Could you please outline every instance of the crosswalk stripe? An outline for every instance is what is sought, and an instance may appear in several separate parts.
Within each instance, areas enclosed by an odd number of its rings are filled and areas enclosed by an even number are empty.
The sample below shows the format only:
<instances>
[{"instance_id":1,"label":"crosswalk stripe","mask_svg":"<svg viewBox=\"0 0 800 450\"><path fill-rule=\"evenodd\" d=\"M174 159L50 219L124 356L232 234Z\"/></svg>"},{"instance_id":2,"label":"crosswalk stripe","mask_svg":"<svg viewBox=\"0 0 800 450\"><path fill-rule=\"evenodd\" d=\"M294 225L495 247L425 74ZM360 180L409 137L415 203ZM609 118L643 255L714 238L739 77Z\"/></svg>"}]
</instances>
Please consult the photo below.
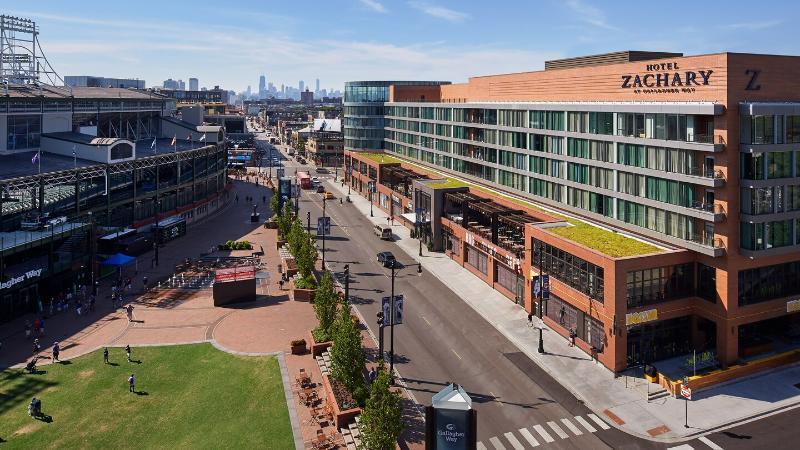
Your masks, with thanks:
<instances>
[{"instance_id":1,"label":"crosswalk stripe","mask_svg":"<svg viewBox=\"0 0 800 450\"><path fill-rule=\"evenodd\" d=\"M706 437L704 435L697 439L699 440L714 450L722 450L724 449Z\"/></svg>"},{"instance_id":2,"label":"crosswalk stripe","mask_svg":"<svg viewBox=\"0 0 800 450\"><path fill-rule=\"evenodd\" d=\"M478 442L477 445L477 450L487 450L486 446L481 442Z\"/></svg>"},{"instance_id":3,"label":"crosswalk stripe","mask_svg":"<svg viewBox=\"0 0 800 450\"><path fill-rule=\"evenodd\" d=\"M496 450L506 450L506 448L502 443L497 437L492 437L491 436L490 441L492 443Z\"/></svg>"},{"instance_id":4,"label":"crosswalk stripe","mask_svg":"<svg viewBox=\"0 0 800 450\"><path fill-rule=\"evenodd\" d=\"M570 431L576 435L582 435L583 433L581 430L566 418L562 418L561 421Z\"/></svg>"},{"instance_id":5,"label":"crosswalk stripe","mask_svg":"<svg viewBox=\"0 0 800 450\"><path fill-rule=\"evenodd\" d=\"M536 447L539 446L539 443L528 430L527 428L523 428L519 429L520 434L525 438L532 447Z\"/></svg>"},{"instance_id":6,"label":"crosswalk stripe","mask_svg":"<svg viewBox=\"0 0 800 450\"><path fill-rule=\"evenodd\" d=\"M542 426L537 424L533 426L533 427L542 438L548 443L554 442L554 440L551 436Z\"/></svg>"},{"instance_id":7,"label":"crosswalk stripe","mask_svg":"<svg viewBox=\"0 0 800 450\"><path fill-rule=\"evenodd\" d=\"M579 422L585 429L591 433L595 433L597 430L587 421L582 417L580 416L574 416L575 420Z\"/></svg>"},{"instance_id":8,"label":"crosswalk stripe","mask_svg":"<svg viewBox=\"0 0 800 450\"><path fill-rule=\"evenodd\" d=\"M667 450L694 450L694 449L691 445L687 444L683 444L681 445L667 448Z\"/></svg>"},{"instance_id":9,"label":"crosswalk stripe","mask_svg":"<svg viewBox=\"0 0 800 450\"><path fill-rule=\"evenodd\" d=\"M604 430L606 430L610 429L610 426L597 416L593 413L589 413L588 416Z\"/></svg>"},{"instance_id":10,"label":"crosswalk stripe","mask_svg":"<svg viewBox=\"0 0 800 450\"><path fill-rule=\"evenodd\" d=\"M569 435L562 430L555 422L552 421L546 422L561 439L565 439L569 437Z\"/></svg>"},{"instance_id":11,"label":"crosswalk stripe","mask_svg":"<svg viewBox=\"0 0 800 450\"><path fill-rule=\"evenodd\" d=\"M516 450L524 450L524 447L514 435L510 432L506 433L504 433L504 435L514 448Z\"/></svg>"}]
</instances>

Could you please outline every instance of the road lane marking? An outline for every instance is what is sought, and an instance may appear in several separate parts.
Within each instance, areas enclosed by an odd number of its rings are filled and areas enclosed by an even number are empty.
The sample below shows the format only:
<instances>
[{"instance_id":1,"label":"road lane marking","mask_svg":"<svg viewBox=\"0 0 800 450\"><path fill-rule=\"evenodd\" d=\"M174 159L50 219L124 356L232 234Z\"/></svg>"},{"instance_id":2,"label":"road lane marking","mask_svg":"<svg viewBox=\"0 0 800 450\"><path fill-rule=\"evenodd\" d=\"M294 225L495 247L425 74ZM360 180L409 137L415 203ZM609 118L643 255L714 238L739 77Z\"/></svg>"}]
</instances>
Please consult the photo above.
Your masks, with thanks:
<instances>
[{"instance_id":1,"label":"road lane marking","mask_svg":"<svg viewBox=\"0 0 800 450\"><path fill-rule=\"evenodd\" d=\"M451 348L451 350L459 359L463 359L462 358L455 350Z\"/></svg>"},{"instance_id":2,"label":"road lane marking","mask_svg":"<svg viewBox=\"0 0 800 450\"><path fill-rule=\"evenodd\" d=\"M536 447L539 446L539 443L528 430L527 428L522 428L518 430L520 433L527 441L532 447Z\"/></svg>"},{"instance_id":3,"label":"road lane marking","mask_svg":"<svg viewBox=\"0 0 800 450\"><path fill-rule=\"evenodd\" d=\"M592 413L589 413L588 416L604 430L607 430L611 427L596 415Z\"/></svg>"},{"instance_id":4,"label":"road lane marking","mask_svg":"<svg viewBox=\"0 0 800 450\"><path fill-rule=\"evenodd\" d=\"M587 421L582 417L580 416L575 416L575 420L579 422L585 429L591 433L595 433L597 430Z\"/></svg>"},{"instance_id":5,"label":"road lane marking","mask_svg":"<svg viewBox=\"0 0 800 450\"><path fill-rule=\"evenodd\" d=\"M424 321L429 325L427 326L432 326L432 325L425 316L421 316Z\"/></svg>"},{"instance_id":6,"label":"road lane marking","mask_svg":"<svg viewBox=\"0 0 800 450\"><path fill-rule=\"evenodd\" d=\"M486 446L481 442L478 442L477 445L477 450L487 450Z\"/></svg>"},{"instance_id":7,"label":"road lane marking","mask_svg":"<svg viewBox=\"0 0 800 450\"><path fill-rule=\"evenodd\" d=\"M576 435L582 435L583 433L581 430L566 418L562 418L561 421L566 427Z\"/></svg>"},{"instance_id":8,"label":"road lane marking","mask_svg":"<svg viewBox=\"0 0 800 450\"><path fill-rule=\"evenodd\" d=\"M706 437L702 436L697 439L702 442L714 450L723 450L723 448L716 444Z\"/></svg>"},{"instance_id":9,"label":"road lane marking","mask_svg":"<svg viewBox=\"0 0 800 450\"><path fill-rule=\"evenodd\" d=\"M548 421L547 423L559 437L563 439L566 439L570 436L560 428L556 423L552 421Z\"/></svg>"},{"instance_id":10,"label":"road lane marking","mask_svg":"<svg viewBox=\"0 0 800 450\"><path fill-rule=\"evenodd\" d=\"M492 399L495 403L496 401L500 406L504 406L504 403L499 401L498 398L498 396L491 391L489 391L490 395L494 398Z\"/></svg>"},{"instance_id":11,"label":"road lane marking","mask_svg":"<svg viewBox=\"0 0 800 450\"><path fill-rule=\"evenodd\" d=\"M496 450L506 450L506 448L497 437L492 437L491 436L490 441L492 443Z\"/></svg>"},{"instance_id":12,"label":"road lane marking","mask_svg":"<svg viewBox=\"0 0 800 450\"><path fill-rule=\"evenodd\" d=\"M542 426L537 424L533 426L533 427L542 438L548 443L554 442L554 440L551 436Z\"/></svg>"},{"instance_id":13,"label":"road lane marking","mask_svg":"<svg viewBox=\"0 0 800 450\"><path fill-rule=\"evenodd\" d=\"M666 450L694 450L694 449L691 445L687 444L683 444L681 445L672 447L668 447L668 449Z\"/></svg>"},{"instance_id":14,"label":"road lane marking","mask_svg":"<svg viewBox=\"0 0 800 450\"><path fill-rule=\"evenodd\" d=\"M504 433L504 435L514 448L516 450L524 450L524 447L514 435L510 432L506 433Z\"/></svg>"}]
</instances>

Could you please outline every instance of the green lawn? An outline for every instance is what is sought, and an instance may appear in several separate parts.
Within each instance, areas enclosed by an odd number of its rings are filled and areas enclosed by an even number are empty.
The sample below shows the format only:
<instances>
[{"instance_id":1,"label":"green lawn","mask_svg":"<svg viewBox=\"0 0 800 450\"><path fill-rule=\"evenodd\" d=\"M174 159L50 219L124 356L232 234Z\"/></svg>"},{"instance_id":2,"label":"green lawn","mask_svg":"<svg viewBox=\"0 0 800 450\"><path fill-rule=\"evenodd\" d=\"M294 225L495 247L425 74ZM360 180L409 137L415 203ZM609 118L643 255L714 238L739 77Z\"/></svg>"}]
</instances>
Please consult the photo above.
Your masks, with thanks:
<instances>
[{"instance_id":1,"label":"green lawn","mask_svg":"<svg viewBox=\"0 0 800 450\"><path fill-rule=\"evenodd\" d=\"M103 364L101 350L76 359L70 363L40 366L41 374L25 374L22 370L10 369L0 373L0 444L2 448L260 448L283 449L295 448L278 362L274 357L248 357L231 355L218 350L209 344L192 345L133 348L133 359L142 363L127 363L123 349L110 348L110 365ZM36 420L27 415L27 406L32 396L41 397L43 413L52 417L52 423ZM127 378L132 371L136 376L139 395L128 392Z\"/></svg>"}]
</instances>

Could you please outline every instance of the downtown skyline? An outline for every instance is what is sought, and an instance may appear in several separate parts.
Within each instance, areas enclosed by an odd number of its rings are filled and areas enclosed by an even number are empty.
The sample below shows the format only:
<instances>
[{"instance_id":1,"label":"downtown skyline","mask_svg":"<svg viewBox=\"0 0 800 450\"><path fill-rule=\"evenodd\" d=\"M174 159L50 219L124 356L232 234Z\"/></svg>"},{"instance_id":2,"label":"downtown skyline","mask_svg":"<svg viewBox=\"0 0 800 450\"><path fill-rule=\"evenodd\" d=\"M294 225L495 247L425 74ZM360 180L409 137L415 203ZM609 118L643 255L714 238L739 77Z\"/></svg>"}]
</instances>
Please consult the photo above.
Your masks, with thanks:
<instances>
[{"instance_id":1,"label":"downtown skyline","mask_svg":"<svg viewBox=\"0 0 800 450\"><path fill-rule=\"evenodd\" d=\"M722 9L710 4L697 5L690 17L679 10L663 9L655 16L643 10L633 10L615 2L578 0L526 2L511 1L503 9L480 2L355 0L342 0L328 11L297 15L292 5L270 4L268 9L254 1L243 1L235 10L181 3L165 4L144 0L136 10L89 0L77 5L45 0L33 6L16 3L4 13L35 19L43 33L39 36L46 54L62 76L87 74L110 77L143 79L152 87L181 72L200 79L203 87L218 85L237 92L258 84L258 76L264 72L275 85L297 86L298 80L314 83L309 73L324 79L322 88L342 90L344 81L376 79L442 79L459 82L476 75L540 70L545 60L628 49L703 54L723 51L798 54L797 31L786 18L800 12L797 4L777 1L744 17L739 13L746 4L735 0ZM317 29L311 38L300 30ZM199 24L205 32L196 33ZM102 5L103 16L96 15Z\"/></svg>"}]
</instances>

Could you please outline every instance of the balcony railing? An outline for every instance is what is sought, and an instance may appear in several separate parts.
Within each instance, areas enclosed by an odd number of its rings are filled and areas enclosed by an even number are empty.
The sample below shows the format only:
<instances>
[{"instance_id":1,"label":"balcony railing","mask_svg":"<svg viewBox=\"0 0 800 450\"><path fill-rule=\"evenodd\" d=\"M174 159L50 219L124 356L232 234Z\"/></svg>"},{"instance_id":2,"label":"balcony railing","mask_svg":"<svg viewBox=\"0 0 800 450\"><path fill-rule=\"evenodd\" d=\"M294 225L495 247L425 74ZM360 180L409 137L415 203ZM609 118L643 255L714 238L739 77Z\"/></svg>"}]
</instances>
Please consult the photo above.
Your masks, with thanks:
<instances>
[{"instance_id":1,"label":"balcony railing","mask_svg":"<svg viewBox=\"0 0 800 450\"><path fill-rule=\"evenodd\" d=\"M700 201L695 201L691 206L691 208L713 213L716 214L724 214L725 210L721 204L713 203L708 203Z\"/></svg>"}]
</instances>

